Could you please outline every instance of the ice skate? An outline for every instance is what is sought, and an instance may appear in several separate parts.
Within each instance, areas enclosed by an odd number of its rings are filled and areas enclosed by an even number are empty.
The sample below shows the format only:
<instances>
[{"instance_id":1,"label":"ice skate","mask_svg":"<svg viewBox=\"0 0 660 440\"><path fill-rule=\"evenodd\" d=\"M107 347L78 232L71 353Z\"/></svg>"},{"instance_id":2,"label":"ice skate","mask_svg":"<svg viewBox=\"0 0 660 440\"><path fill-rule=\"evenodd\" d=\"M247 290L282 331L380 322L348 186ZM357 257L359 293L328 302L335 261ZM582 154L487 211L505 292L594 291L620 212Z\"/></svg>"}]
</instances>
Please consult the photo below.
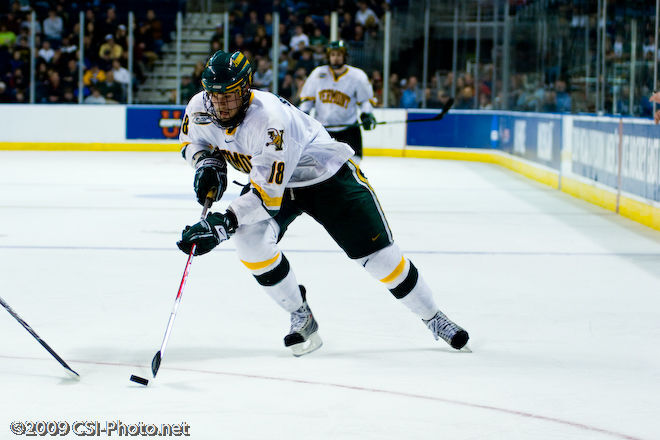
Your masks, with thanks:
<instances>
[{"instance_id":1,"label":"ice skate","mask_svg":"<svg viewBox=\"0 0 660 440\"><path fill-rule=\"evenodd\" d=\"M289 334L285 336L284 341L285 346L291 348L293 355L298 357L313 352L322 346L322 341L318 333L318 325L306 301L306 291L303 285L299 285L303 301L302 306L297 310L291 314L291 326Z\"/></svg>"},{"instance_id":2,"label":"ice skate","mask_svg":"<svg viewBox=\"0 0 660 440\"><path fill-rule=\"evenodd\" d=\"M439 311L429 320L423 320L423 321L431 331L436 340L443 339L455 349L460 350L465 347L469 339L468 332L453 322L445 315Z\"/></svg>"}]
</instances>

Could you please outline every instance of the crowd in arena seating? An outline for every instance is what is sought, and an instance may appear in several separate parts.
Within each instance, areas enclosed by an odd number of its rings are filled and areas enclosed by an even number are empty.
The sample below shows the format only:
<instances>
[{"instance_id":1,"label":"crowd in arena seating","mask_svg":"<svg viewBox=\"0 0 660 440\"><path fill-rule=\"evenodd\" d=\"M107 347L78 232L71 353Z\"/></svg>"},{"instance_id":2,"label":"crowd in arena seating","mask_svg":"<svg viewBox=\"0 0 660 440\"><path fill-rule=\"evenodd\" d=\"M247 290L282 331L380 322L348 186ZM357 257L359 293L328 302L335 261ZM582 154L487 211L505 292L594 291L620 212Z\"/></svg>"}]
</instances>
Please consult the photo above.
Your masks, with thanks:
<instances>
[{"instance_id":1,"label":"crowd in arena seating","mask_svg":"<svg viewBox=\"0 0 660 440\"><path fill-rule=\"evenodd\" d=\"M167 33L166 27L173 28L174 20L158 16L152 2L131 2L96 0L90 3L78 3L67 0L14 0L0 7L0 102L27 102L30 76L29 47L30 11L36 11L36 44L38 48L35 88L37 103L78 102L78 13L85 13L83 98L86 103L125 103L128 88L138 86L160 55ZM246 52L254 67L254 88L271 91L276 81L279 94L297 105L304 80L315 67L326 62L325 51L330 35L330 10L338 12L339 37L347 42L350 54L368 52L369 43L382 40L384 15L387 10L404 11L409 2L404 0L237 0L229 3L229 48ZM502 96L502 66L496 73L486 53L482 58L485 62L469 71L459 70L455 76L446 67L431 71L425 88L415 66L393 67L389 78L384 78L381 69L367 69L356 60L348 60L368 72L379 106L410 108L440 108L454 92L455 109L483 109L504 108L514 110L556 112L594 112L594 84L586 85L587 73L574 70L575 64L544 60L543 69L528 69L523 73L511 68L507 101ZM652 86L648 83L653 74L649 67L654 55L652 6L645 12L613 0L608 10L606 49L605 60L611 73L618 64L631 63L629 39L631 17L639 20L639 34L644 42L636 59L644 64L637 70L638 80L633 92L623 80L607 85L606 109L625 114L649 115L651 111L648 99ZM590 65L596 66L596 33L595 6L586 0L551 0L546 19L555 24L553 35L566 41L565 56L583 56L585 50L575 44L582 41L586 26L590 26ZM148 7L136 12L133 78L127 71L127 12L143 3ZM194 70L182 78L180 102L184 104L200 89L200 77L206 60L200 60ZM209 55L223 47L224 30L221 23L209 43ZM513 14L524 14L535 3L519 0L510 2ZM278 32L281 49L275 60L270 57L274 32ZM383 102L383 82L388 80L388 102ZM273 11L280 15L279 29L273 27ZM636 98L630 109L630 93ZM275 62L278 68L276 78L273 68ZM173 91L170 102L177 102Z\"/></svg>"},{"instance_id":2,"label":"crowd in arena seating","mask_svg":"<svg viewBox=\"0 0 660 440\"><path fill-rule=\"evenodd\" d=\"M386 10L406 2L361 0L356 2L345 0L308 2L280 1L271 2L254 2L242 1L236 2L229 15L229 49L243 51L253 63L254 68L253 87L263 90L272 90L274 80L278 85L278 94L298 105L300 99L299 93L307 77L314 68L325 63L325 52L330 36L330 10L337 11L339 18L339 36L350 45L358 45L382 32L381 23ZM199 80L203 66L201 61L189 77L183 77L181 88L181 102L185 103L200 89ZM279 33L280 51L275 62L271 57L273 34L273 11L278 11L280 18ZM223 48L223 26L219 24L216 32L210 39L209 55ZM377 96L382 95L382 83L380 71L376 71L370 76ZM273 73L273 62L277 63L277 79Z\"/></svg>"},{"instance_id":3,"label":"crowd in arena seating","mask_svg":"<svg viewBox=\"0 0 660 440\"><path fill-rule=\"evenodd\" d=\"M144 73L158 57L164 41L164 28L154 9L148 9L140 16L136 15L134 58L134 78L127 71L128 52L127 37L127 11L122 11L121 20L116 5L99 1L91 3L77 3L66 0L28 2L24 0L14 0L7 5L5 10L0 10L0 102L24 103L29 102L31 13L35 12L35 46L37 50L35 68L35 103L79 103L79 74L78 61L82 49L78 47L80 30L79 14L84 11L83 70L83 103L126 103L128 87L133 87L144 78Z\"/></svg>"}]
</instances>

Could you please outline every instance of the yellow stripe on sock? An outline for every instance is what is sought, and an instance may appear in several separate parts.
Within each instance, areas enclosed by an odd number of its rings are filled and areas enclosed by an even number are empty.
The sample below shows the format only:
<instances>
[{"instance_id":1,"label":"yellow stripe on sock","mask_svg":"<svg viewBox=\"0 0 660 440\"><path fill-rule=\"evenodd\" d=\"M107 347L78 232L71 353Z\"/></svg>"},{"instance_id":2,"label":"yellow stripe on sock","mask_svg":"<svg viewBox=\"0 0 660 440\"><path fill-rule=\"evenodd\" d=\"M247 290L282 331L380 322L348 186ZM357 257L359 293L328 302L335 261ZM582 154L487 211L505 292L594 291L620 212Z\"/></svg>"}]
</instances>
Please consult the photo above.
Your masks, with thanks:
<instances>
[{"instance_id":1,"label":"yellow stripe on sock","mask_svg":"<svg viewBox=\"0 0 660 440\"><path fill-rule=\"evenodd\" d=\"M381 282L385 283L389 283L396 279L403 271L405 266L405 260L403 256L401 260L401 261L397 267L396 267L392 273L391 273L386 277L380 280Z\"/></svg>"},{"instance_id":2,"label":"yellow stripe on sock","mask_svg":"<svg viewBox=\"0 0 660 440\"><path fill-rule=\"evenodd\" d=\"M265 261L253 263L242 260L241 261L248 269L253 270L259 270L264 268L267 267L272 264L279 258L280 254L279 252L278 252L275 257Z\"/></svg>"}]
</instances>

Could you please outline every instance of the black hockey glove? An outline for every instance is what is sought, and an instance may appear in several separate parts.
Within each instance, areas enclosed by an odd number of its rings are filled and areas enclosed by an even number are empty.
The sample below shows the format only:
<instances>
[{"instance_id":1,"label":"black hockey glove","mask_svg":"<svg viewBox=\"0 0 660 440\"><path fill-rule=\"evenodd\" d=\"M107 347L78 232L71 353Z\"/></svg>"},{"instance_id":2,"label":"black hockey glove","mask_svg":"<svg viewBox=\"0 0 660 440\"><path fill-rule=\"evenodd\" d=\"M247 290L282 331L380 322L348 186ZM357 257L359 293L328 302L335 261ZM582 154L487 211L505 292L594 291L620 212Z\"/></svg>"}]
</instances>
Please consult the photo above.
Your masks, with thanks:
<instances>
[{"instance_id":1,"label":"black hockey glove","mask_svg":"<svg viewBox=\"0 0 660 440\"><path fill-rule=\"evenodd\" d=\"M227 167L225 159L221 157L218 153L208 153L204 152L196 164L196 171L194 181L194 189L197 197L197 201L203 206L210 190L217 188L213 202L220 199L227 187Z\"/></svg>"},{"instance_id":2,"label":"black hockey glove","mask_svg":"<svg viewBox=\"0 0 660 440\"><path fill-rule=\"evenodd\" d=\"M373 114L371 113L361 113L360 116L361 122L362 120L362 125L365 130L371 130L375 128L377 124L377 122Z\"/></svg>"},{"instance_id":3,"label":"black hockey glove","mask_svg":"<svg viewBox=\"0 0 660 440\"><path fill-rule=\"evenodd\" d=\"M216 246L223 241L228 240L235 231L238 225L236 217L233 212L228 210L225 214L217 213L211 213L204 219L192 226L187 226L182 232L182 238L177 243L178 248L185 253L189 254L192 248L193 244L196 244L195 255L202 255L208 253Z\"/></svg>"}]
</instances>

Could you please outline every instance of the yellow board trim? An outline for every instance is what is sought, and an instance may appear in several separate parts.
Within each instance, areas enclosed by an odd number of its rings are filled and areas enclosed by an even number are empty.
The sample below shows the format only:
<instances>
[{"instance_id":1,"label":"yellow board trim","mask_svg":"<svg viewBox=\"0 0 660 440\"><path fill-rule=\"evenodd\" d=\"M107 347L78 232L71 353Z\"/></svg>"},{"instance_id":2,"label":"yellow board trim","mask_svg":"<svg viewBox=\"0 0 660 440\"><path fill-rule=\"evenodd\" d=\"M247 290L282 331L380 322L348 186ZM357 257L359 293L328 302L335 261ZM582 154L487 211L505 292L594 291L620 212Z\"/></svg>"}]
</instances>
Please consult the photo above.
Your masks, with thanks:
<instances>
[{"instance_id":1,"label":"yellow board trim","mask_svg":"<svg viewBox=\"0 0 660 440\"><path fill-rule=\"evenodd\" d=\"M279 258L281 253L279 251L274 257L268 260L260 262L252 263L241 260L242 263L250 270L259 270L267 267L273 264Z\"/></svg>"},{"instance_id":2,"label":"yellow board trim","mask_svg":"<svg viewBox=\"0 0 660 440\"><path fill-rule=\"evenodd\" d=\"M490 150L480 151L469 151L434 149L394 149L364 148L365 156L405 157L447 160L462 160L492 163L504 167L531 179L549 186L555 189L559 189L560 178L558 172L520 159L511 155ZM609 190L562 175L560 191L613 212L616 212L616 194L613 190ZM660 207L621 194L619 202L619 214L627 218L656 230L660 230Z\"/></svg>"},{"instance_id":3,"label":"yellow board trim","mask_svg":"<svg viewBox=\"0 0 660 440\"><path fill-rule=\"evenodd\" d=\"M262 201L266 207L275 207L280 208L282 201L282 197L271 197L258 185L252 180L250 180L251 184L259 193L261 197Z\"/></svg>"},{"instance_id":4,"label":"yellow board trim","mask_svg":"<svg viewBox=\"0 0 660 440\"><path fill-rule=\"evenodd\" d=\"M405 265L405 259L406 258L402 257L401 261L392 273L391 273L386 277L380 280L381 282L385 283L389 283L393 281L403 272Z\"/></svg>"}]
</instances>

